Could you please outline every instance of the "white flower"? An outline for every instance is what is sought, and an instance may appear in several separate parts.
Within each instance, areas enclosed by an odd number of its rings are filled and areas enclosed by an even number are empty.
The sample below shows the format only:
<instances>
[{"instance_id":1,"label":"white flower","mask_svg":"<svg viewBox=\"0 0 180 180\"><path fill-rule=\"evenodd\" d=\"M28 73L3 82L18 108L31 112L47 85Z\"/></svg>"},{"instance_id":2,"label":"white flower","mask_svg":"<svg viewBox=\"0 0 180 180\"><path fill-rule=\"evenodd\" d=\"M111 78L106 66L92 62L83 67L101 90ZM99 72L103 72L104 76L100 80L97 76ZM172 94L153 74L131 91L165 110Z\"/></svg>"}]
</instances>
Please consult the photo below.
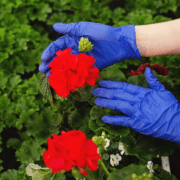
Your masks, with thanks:
<instances>
[{"instance_id":1,"label":"white flower","mask_svg":"<svg viewBox=\"0 0 180 180\"><path fill-rule=\"evenodd\" d=\"M81 180L86 180L86 178L82 179L80 179ZM79 180L78 178L75 179L78 180Z\"/></svg>"},{"instance_id":2,"label":"white flower","mask_svg":"<svg viewBox=\"0 0 180 180\"><path fill-rule=\"evenodd\" d=\"M125 155L128 155L127 151L125 151L125 149L124 145L120 142L119 143L118 149L122 152L121 153L122 156L125 152Z\"/></svg>"},{"instance_id":3,"label":"white flower","mask_svg":"<svg viewBox=\"0 0 180 180\"><path fill-rule=\"evenodd\" d=\"M147 166L148 169L151 174L153 174L154 170L153 169L153 162L152 161L148 161Z\"/></svg>"},{"instance_id":4,"label":"white flower","mask_svg":"<svg viewBox=\"0 0 180 180\"><path fill-rule=\"evenodd\" d=\"M107 150L107 148L110 144L110 140L106 138L103 137L105 136L100 136L106 141L106 145L104 147L105 150Z\"/></svg>"},{"instance_id":5,"label":"white flower","mask_svg":"<svg viewBox=\"0 0 180 180\"><path fill-rule=\"evenodd\" d=\"M119 165L119 161L123 160L122 159L122 158L119 154L113 155L114 154L110 155L110 163L113 167L115 164L115 166Z\"/></svg>"}]
</instances>

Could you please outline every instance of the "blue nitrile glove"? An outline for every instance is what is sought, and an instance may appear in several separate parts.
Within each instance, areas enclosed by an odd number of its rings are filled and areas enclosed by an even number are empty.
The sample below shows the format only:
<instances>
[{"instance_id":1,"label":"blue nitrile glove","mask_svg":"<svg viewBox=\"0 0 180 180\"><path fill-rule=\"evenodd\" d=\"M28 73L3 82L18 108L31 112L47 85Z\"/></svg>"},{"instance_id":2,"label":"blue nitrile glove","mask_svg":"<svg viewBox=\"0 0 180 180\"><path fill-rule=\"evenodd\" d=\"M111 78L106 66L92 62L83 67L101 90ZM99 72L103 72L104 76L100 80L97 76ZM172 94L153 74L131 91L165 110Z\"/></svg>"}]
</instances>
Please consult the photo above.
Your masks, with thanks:
<instances>
[{"instance_id":1,"label":"blue nitrile glove","mask_svg":"<svg viewBox=\"0 0 180 180\"><path fill-rule=\"evenodd\" d=\"M94 95L100 97L95 100L95 104L102 107L110 108L114 110L120 111L129 116L103 116L102 119L103 122L115 125L124 126L131 128L140 133L147 135L151 135L154 137L172 141L180 143L180 104L173 94L169 91L165 89L164 85L160 83L154 75L150 68L146 68L145 73L145 77L148 84L150 88L144 88L137 85L133 85L129 83L113 81L100 81L99 84L102 88L96 88L92 91Z\"/></svg>"},{"instance_id":2,"label":"blue nitrile glove","mask_svg":"<svg viewBox=\"0 0 180 180\"><path fill-rule=\"evenodd\" d=\"M123 60L132 58L133 59L137 58L141 60L142 59L140 55L139 51L137 47L136 40L135 25L129 25L121 27L114 27L98 23L88 22L80 22L76 23L71 23L67 24L61 23L57 23L53 25L54 30L59 33L68 34L59 38L48 46L42 54L41 58L44 62L39 66L39 72L46 73L48 77L51 73L47 73L49 69L49 62L51 62L55 56L55 52L59 50L63 50L67 48L72 48L71 53L77 55L81 52L78 51L78 44L82 36L87 37L94 45L92 50L85 53L95 58L95 66L100 70L113 64L119 62Z\"/></svg>"}]
</instances>

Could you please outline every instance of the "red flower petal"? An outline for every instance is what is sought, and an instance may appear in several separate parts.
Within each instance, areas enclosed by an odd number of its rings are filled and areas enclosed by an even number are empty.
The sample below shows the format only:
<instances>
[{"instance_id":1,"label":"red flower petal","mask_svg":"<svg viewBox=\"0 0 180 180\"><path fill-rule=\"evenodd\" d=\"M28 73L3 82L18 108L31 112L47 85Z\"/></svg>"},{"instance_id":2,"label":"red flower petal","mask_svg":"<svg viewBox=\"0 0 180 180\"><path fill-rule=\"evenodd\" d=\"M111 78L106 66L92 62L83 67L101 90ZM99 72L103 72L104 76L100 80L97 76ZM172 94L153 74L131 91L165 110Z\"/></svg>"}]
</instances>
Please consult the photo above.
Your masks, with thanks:
<instances>
[{"instance_id":1,"label":"red flower petal","mask_svg":"<svg viewBox=\"0 0 180 180\"><path fill-rule=\"evenodd\" d=\"M66 80L66 76L65 73L64 73L61 71L54 70L52 74L51 74L49 78L49 82L50 86L54 89L57 94L62 97L67 97L69 94L70 90ZM51 70L50 71L51 73Z\"/></svg>"},{"instance_id":2,"label":"red flower petal","mask_svg":"<svg viewBox=\"0 0 180 180\"><path fill-rule=\"evenodd\" d=\"M79 168L79 171L82 175L87 176L87 171L84 169Z\"/></svg>"},{"instance_id":3,"label":"red flower petal","mask_svg":"<svg viewBox=\"0 0 180 180\"><path fill-rule=\"evenodd\" d=\"M49 78L49 82L50 86L54 89L57 94L62 97L66 97L68 96L70 91L75 93L75 89L79 87L85 87L85 83L87 83L91 85L95 85L97 78L99 78L99 70L95 67L93 67L95 60L93 56L89 56L83 53L79 53L77 57L75 54L70 54L71 50L71 48L62 51L60 50L56 52L57 57L54 57L54 59L50 64L49 62L49 67L52 68L48 71L52 73Z\"/></svg>"},{"instance_id":4,"label":"red flower petal","mask_svg":"<svg viewBox=\"0 0 180 180\"><path fill-rule=\"evenodd\" d=\"M51 168L53 173L57 173L58 171L63 170L70 171L72 168L72 166L77 166L79 169L81 174L86 175L88 174L84 168L87 166L90 170L94 171L97 170L98 164L97 160L101 158L99 154L97 152L97 146L91 139L87 140L86 141L86 136L82 131L78 130L72 130L68 132L62 131L61 134L63 135L58 135L54 134L52 135L53 139L52 138L48 138L48 150L43 152L43 158L44 162L47 167Z\"/></svg>"}]
</instances>

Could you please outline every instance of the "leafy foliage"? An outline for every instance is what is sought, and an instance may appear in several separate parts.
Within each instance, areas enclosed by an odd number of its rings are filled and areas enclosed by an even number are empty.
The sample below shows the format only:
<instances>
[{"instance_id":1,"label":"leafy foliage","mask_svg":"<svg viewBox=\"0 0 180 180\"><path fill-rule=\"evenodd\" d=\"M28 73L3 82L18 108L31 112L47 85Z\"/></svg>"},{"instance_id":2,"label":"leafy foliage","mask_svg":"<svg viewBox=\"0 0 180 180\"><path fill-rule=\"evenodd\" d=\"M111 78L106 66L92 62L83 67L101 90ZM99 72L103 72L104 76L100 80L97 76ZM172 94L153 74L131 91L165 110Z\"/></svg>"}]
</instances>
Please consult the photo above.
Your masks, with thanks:
<instances>
[{"instance_id":1,"label":"leafy foliage","mask_svg":"<svg viewBox=\"0 0 180 180\"><path fill-rule=\"evenodd\" d=\"M142 61L131 59L122 62L111 66L100 72L100 77L94 87L88 86L84 89L80 88L81 93L76 92L68 98L63 99L58 97L53 90L48 87L48 80L45 75L40 80L41 86L37 85L42 74L38 72L38 67L41 62L41 54L50 43L62 35L53 30L52 26L54 23L61 22L67 23L84 21L95 22L110 25L116 27L132 24L140 25L167 21L173 19L167 15L169 12L178 18L180 3L176 0L166 1L168 0L133 0L121 2L114 0L79 0L78 3L73 0L44 0L43 2L39 0L30 0L26 2L22 0L0 0L0 7L0 95L0 132L2 133L5 129L16 128L20 136L20 139L10 138L5 143L8 148L12 147L16 151L15 155L21 166L14 169L3 170L2 165L0 168L1 173L0 180L33 179L26 175L25 169L29 163L37 163L43 166L42 154L45 149L48 137L54 134L59 134L61 130L79 129L86 133L87 137L91 138L95 135L100 136L104 130L111 141L111 146L107 147L107 151L102 150L103 158L107 167L110 167L108 154L113 153L120 153L117 149L117 144L120 140L126 147L129 157L123 156L123 161L117 168L117 170L113 169L108 178L101 167L95 172L88 172L90 176L97 180L108 179L128 179L132 173L140 174L148 171L145 168L147 161L152 159L158 155L172 155L178 146L177 144L157 139L139 134L128 128L109 125L105 124L101 119L103 115L125 115L122 113L95 106L94 103L95 98L91 93L93 88L98 86L99 80L115 80L139 85L148 88L145 80L144 75L129 77L130 70L135 69L142 63L148 62L165 66L168 68L169 74L167 78L156 75L158 79L166 83L165 87L173 93L180 102L180 96L179 92L180 84L179 74L180 60L179 56L164 56L158 57L142 58ZM163 179L176 179L175 176L171 175L162 169L158 169L159 176ZM58 173L54 177L54 179L68 179L69 173L64 174ZM45 180L50 178L54 175L51 172L44 177ZM84 178L79 174L75 173L71 175L76 178ZM92 104L90 105L82 95L82 94L88 98ZM0 139L0 153L2 150L2 136ZM142 161L142 167L137 164ZM153 180L159 179L154 175ZM40 179L38 172L36 176ZM131 165L135 162L137 165ZM43 93L44 97L40 94Z\"/></svg>"}]
</instances>

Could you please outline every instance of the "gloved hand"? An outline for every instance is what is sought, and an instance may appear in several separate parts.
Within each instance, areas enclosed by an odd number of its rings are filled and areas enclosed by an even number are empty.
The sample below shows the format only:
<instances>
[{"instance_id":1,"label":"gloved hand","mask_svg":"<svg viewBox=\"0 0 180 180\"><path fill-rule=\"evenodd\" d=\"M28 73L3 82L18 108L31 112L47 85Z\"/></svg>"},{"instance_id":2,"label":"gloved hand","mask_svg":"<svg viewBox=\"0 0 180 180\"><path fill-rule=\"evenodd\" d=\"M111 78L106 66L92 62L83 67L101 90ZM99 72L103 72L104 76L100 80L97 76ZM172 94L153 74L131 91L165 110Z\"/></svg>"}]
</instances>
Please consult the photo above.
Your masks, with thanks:
<instances>
[{"instance_id":1,"label":"gloved hand","mask_svg":"<svg viewBox=\"0 0 180 180\"><path fill-rule=\"evenodd\" d=\"M103 116L102 119L103 122L115 125L124 126L131 128L140 133L147 135L151 135L154 137L172 141L180 143L180 104L173 94L164 88L164 85L160 83L154 75L150 68L146 68L145 73L145 77L148 84L149 88L143 88L137 85L133 85L128 83L123 82L111 81L100 81L99 84L102 88L96 88L92 91L94 95L100 97L95 100L95 104L98 106L110 108L114 110L120 111L129 116Z\"/></svg>"},{"instance_id":2,"label":"gloved hand","mask_svg":"<svg viewBox=\"0 0 180 180\"><path fill-rule=\"evenodd\" d=\"M136 59L134 58L142 59L138 50L136 42L135 25L129 25L121 27L114 27L98 23L88 22L80 22L76 23L71 23L67 24L61 23L57 23L53 25L54 30L59 33L68 34L59 38L48 46L42 54L41 58L44 62L39 66L39 71L46 74L47 78L51 73L47 73L49 69L49 64L55 56L55 52L59 50L63 50L67 48L72 48L71 53L77 55L81 52L78 52L78 44L82 36L87 37L94 45L93 50L86 52L86 54L95 58L95 66L100 70L113 64L129 58Z\"/></svg>"}]
</instances>

